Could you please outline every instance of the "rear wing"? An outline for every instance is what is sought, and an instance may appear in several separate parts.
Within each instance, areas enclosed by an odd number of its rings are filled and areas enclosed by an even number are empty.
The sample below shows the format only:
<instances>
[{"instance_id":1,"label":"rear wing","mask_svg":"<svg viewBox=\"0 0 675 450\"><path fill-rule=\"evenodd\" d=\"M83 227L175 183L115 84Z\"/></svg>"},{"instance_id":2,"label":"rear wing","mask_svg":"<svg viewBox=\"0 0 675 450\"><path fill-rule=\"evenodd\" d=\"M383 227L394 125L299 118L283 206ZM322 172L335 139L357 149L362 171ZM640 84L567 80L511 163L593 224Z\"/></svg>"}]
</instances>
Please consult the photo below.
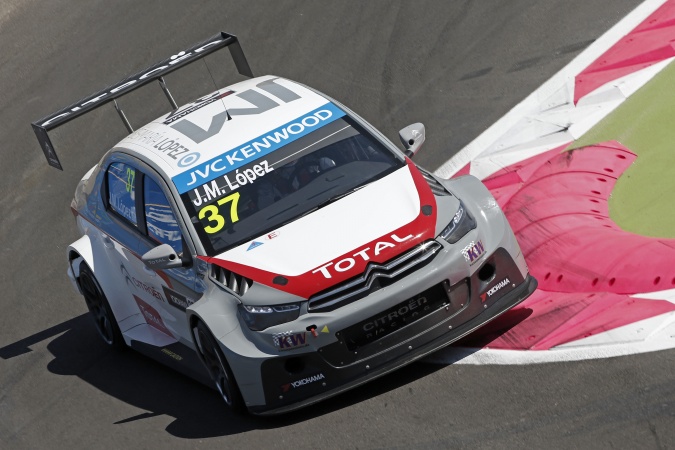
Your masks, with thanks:
<instances>
[{"instance_id":1,"label":"rear wing","mask_svg":"<svg viewBox=\"0 0 675 450\"><path fill-rule=\"evenodd\" d=\"M58 127L109 102L113 101L118 113L129 133L134 132L123 111L119 108L116 99L153 81L158 81L174 110L178 108L166 86L163 77L172 72L202 58L224 47L228 47L237 69L239 73L245 76L254 77L236 36L221 31L216 35L198 44L187 50L182 51L123 80L86 97L71 105L32 123L32 127L49 164L58 169L63 170L47 132Z\"/></svg>"}]
</instances>

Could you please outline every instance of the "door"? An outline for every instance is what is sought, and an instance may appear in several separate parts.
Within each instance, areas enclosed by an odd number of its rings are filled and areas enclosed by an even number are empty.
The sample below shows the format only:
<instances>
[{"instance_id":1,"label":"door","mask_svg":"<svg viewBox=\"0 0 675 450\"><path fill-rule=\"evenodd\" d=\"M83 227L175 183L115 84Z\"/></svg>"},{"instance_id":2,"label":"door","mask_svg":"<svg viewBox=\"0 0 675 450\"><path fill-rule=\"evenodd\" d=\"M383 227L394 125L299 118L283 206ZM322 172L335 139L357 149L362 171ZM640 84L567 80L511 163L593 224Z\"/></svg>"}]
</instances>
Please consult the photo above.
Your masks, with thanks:
<instances>
[{"instance_id":1,"label":"door","mask_svg":"<svg viewBox=\"0 0 675 450\"><path fill-rule=\"evenodd\" d=\"M150 288L153 302L161 316L162 324L173 336L184 344L193 347L191 334L185 310L202 296L195 287L203 284L196 273L194 263L175 213L174 205L168 200L168 189L157 175L145 172L143 176L143 217L146 233L139 243L139 256L161 244L170 244L179 256L181 255L185 263L185 267L167 270L152 270L139 261L141 268L136 271L144 277L142 282Z\"/></svg>"}]
</instances>

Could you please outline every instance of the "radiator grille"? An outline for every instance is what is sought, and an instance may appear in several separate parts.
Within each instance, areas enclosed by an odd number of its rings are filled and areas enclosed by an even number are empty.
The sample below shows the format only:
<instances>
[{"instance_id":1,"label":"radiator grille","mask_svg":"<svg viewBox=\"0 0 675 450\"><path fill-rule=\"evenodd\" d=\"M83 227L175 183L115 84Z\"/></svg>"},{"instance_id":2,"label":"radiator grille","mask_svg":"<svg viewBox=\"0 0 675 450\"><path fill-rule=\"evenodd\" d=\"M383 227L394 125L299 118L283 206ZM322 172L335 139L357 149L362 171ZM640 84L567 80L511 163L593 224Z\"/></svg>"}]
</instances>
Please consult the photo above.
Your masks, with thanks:
<instances>
[{"instance_id":1,"label":"radiator grille","mask_svg":"<svg viewBox=\"0 0 675 450\"><path fill-rule=\"evenodd\" d=\"M395 282L404 277L409 273L422 267L431 261L443 246L436 241L432 240L423 243L404 253L384 263L370 263L363 274L310 297L308 305L309 311L314 312L330 311L365 297L371 293Z\"/></svg>"}]
</instances>

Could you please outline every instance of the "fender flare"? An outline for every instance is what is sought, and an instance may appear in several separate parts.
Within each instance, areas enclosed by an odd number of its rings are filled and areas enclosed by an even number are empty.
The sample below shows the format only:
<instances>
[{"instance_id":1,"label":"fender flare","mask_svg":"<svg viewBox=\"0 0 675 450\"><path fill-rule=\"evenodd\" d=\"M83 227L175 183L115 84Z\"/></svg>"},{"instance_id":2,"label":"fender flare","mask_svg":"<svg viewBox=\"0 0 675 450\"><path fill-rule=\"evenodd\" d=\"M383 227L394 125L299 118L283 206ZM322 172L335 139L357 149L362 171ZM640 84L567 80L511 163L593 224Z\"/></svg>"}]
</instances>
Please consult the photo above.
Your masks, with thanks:
<instances>
[{"instance_id":1,"label":"fender flare","mask_svg":"<svg viewBox=\"0 0 675 450\"><path fill-rule=\"evenodd\" d=\"M70 276L72 273L72 279L77 288L80 293L79 283L74 282L79 278L80 267L79 261L85 261L88 266L94 271L95 269L94 264L93 251L90 239L88 235L83 235L82 237L68 246L66 253L67 260L69 267L68 271Z\"/></svg>"}]
</instances>

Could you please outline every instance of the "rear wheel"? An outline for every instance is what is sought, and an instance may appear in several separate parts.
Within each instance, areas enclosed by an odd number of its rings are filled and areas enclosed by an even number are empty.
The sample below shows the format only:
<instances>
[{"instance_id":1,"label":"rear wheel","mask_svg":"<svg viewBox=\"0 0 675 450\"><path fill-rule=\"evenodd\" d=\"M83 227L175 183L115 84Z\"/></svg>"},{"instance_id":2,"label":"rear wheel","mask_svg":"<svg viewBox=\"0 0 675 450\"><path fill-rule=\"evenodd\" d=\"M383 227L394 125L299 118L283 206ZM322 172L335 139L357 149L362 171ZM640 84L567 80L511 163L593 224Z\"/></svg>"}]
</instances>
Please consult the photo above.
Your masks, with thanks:
<instances>
[{"instance_id":1,"label":"rear wheel","mask_svg":"<svg viewBox=\"0 0 675 450\"><path fill-rule=\"evenodd\" d=\"M193 331L198 351L218 391L228 407L235 412L243 412L245 408L243 399L233 374L222 351L216 341L213 335L203 322L199 321L193 329Z\"/></svg>"},{"instance_id":2,"label":"rear wheel","mask_svg":"<svg viewBox=\"0 0 675 450\"><path fill-rule=\"evenodd\" d=\"M120 330L106 297L95 276L87 264L84 261L80 263L80 269L79 284L88 308L94 321L97 331L105 343L110 346L119 349L125 348L125 344Z\"/></svg>"}]
</instances>

